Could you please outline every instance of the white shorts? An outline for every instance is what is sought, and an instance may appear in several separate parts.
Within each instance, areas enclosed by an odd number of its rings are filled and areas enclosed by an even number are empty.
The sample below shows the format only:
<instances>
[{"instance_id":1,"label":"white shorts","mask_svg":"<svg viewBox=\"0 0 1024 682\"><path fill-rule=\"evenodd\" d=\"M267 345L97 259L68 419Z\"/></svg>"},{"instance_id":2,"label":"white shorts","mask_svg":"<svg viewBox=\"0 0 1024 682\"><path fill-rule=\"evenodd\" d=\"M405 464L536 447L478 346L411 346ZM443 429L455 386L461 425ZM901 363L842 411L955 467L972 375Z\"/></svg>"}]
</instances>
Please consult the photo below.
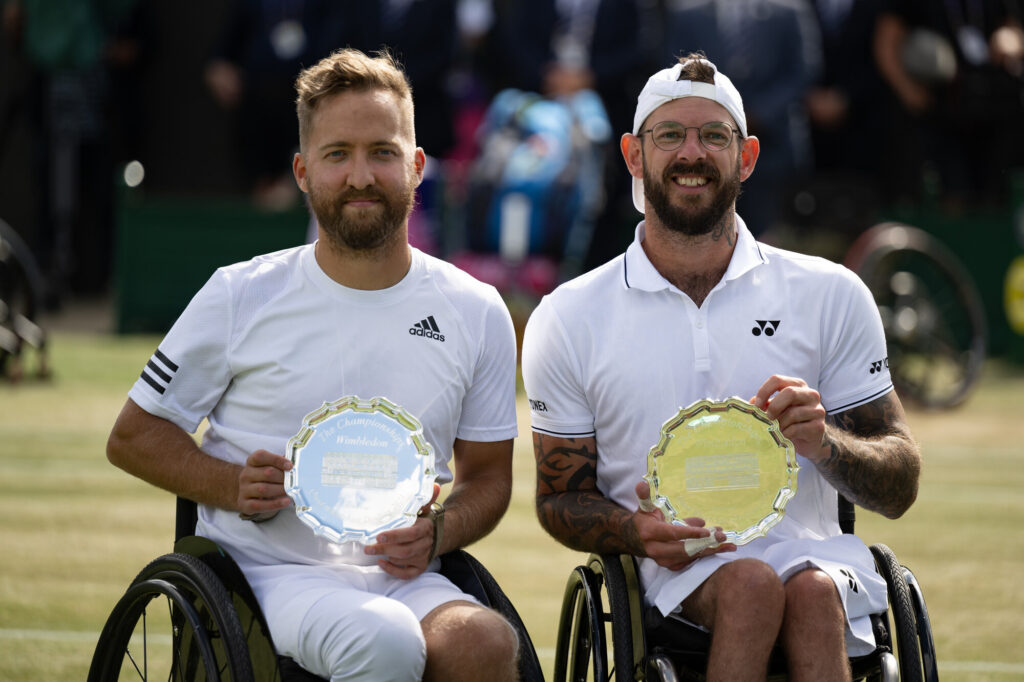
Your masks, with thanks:
<instances>
[{"instance_id":1,"label":"white shorts","mask_svg":"<svg viewBox=\"0 0 1024 682\"><path fill-rule=\"evenodd\" d=\"M771 565L783 582L802 570L813 567L823 571L833 579L846 612L846 643L848 656L865 655L873 651L876 645L869 615L885 612L887 608L887 588L883 579L875 570L873 557L862 541L854 535L841 535L824 539L803 538L773 541L772 537L760 538L731 552L711 555L700 559L681 571L671 571L657 566L651 559L641 560L641 572L646 587L646 600L667 615L678 609L681 602L723 564L741 558L754 558Z\"/></svg>"},{"instance_id":2,"label":"white shorts","mask_svg":"<svg viewBox=\"0 0 1024 682\"><path fill-rule=\"evenodd\" d=\"M475 598L461 591L445 577L432 570L410 580L394 578L375 566L337 566L285 564L268 566L246 565L241 566L265 615L277 653L292 658L306 670L335 682L342 680L420 680L427 657L420 621L438 606L453 601L479 603ZM432 568L440 565L436 559Z\"/></svg>"}]
</instances>

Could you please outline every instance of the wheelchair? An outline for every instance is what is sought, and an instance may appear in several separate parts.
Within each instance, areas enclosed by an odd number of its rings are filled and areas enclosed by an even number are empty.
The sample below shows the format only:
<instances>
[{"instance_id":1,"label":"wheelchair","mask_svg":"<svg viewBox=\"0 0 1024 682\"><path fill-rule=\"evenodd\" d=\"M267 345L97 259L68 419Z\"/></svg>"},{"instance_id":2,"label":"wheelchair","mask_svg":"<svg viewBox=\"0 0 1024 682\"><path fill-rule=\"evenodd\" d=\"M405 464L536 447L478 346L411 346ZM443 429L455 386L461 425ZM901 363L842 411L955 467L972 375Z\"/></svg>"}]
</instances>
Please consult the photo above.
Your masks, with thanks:
<instances>
[{"instance_id":1,"label":"wheelchair","mask_svg":"<svg viewBox=\"0 0 1024 682\"><path fill-rule=\"evenodd\" d=\"M0 219L0 378L16 382L31 374L38 378L46 378L50 375L46 357L47 345L46 333L36 322L41 307L44 286L42 276L29 248L14 229L4 221ZM34 353L36 366L33 371L27 368L29 355Z\"/></svg>"},{"instance_id":2,"label":"wheelchair","mask_svg":"<svg viewBox=\"0 0 1024 682\"><path fill-rule=\"evenodd\" d=\"M966 399L980 377L986 356L988 333L983 302L972 277L953 251L923 230L899 223L887 222L876 225L859 236L845 256L844 264L861 278L872 292L883 322L889 354L888 361L893 382L899 394L926 408L943 409L955 407Z\"/></svg>"},{"instance_id":3,"label":"wheelchair","mask_svg":"<svg viewBox=\"0 0 1024 682\"><path fill-rule=\"evenodd\" d=\"M569 575L562 603L555 655L554 682L597 680L674 682L678 680L704 681L711 636L705 630L673 617L664 618L656 608L644 605L635 558L630 555L592 555ZM877 682L934 682L939 680L929 617L920 586L910 569L901 566L888 546L877 544L870 546L878 571L888 586L889 612L871 617L877 648L867 655L849 659L853 679ZM785 657L778 647L772 652L768 677L772 682L788 679ZM840 524L844 533L853 533L855 516L853 504L840 497Z\"/></svg>"},{"instance_id":4,"label":"wheelchair","mask_svg":"<svg viewBox=\"0 0 1024 682\"><path fill-rule=\"evenodd\" d=\"M293 660L276 654L268 627L254 595L239 567L224 550L211 540L193 535L197 517L196 503L178 497L174 552L153 560L137 575L111 612L97 642L88 677L88 682L109 682L115 680L150 680L244 682L322 682L320 678L300 668ZM520 641L519 675L522 682L543 682L539 659L518 613L487 570L466 551L457 550L441 555L441 572L466 592L502 614L517 631Z\"/></svg>"}]
</instances>

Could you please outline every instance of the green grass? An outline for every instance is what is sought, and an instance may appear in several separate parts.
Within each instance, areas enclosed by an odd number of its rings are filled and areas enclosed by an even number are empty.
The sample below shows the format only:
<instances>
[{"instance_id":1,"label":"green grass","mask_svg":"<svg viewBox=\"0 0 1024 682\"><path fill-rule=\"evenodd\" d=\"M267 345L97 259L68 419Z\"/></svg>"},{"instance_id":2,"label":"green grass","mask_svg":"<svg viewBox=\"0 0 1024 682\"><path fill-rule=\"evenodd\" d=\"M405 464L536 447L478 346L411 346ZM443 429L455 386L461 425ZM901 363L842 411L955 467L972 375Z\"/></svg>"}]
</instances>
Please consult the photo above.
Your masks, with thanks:
<instances>
[{"instance_id":1,"label":"green grass","mask_svg":"<svg viewBox=\"0 0 1024 682\"><path fill-rule=\"evenodd\" d=\"M12 681L84 679L98 632L111 608L134 576L149 560L169 551L173 534L174 498L118 471L104 459L104 442L129 388L156 345L157 338L58 334L52 341L53 379L0 385L0 679ZM895 522L861 511L857 531L868 542L887 543L919 577L928 600L943 680L1009 680L1024 677L1024 650L1018 646L1024 632L1024 588L1016 578L1024 562L1024 504L1019 397L1024 394L1024 368L1004 365L990 365L980 388L960 410L935 413L910 411L909 420L925 452L925 466L919 500L903 519ZM533 470L527 411L521 408L512 507L496 532L470 550L493 572L520 611L550 676L559 605L567 574L584 557L559 546L538 527L532 507Z\"/></svg>"}]
</instances>

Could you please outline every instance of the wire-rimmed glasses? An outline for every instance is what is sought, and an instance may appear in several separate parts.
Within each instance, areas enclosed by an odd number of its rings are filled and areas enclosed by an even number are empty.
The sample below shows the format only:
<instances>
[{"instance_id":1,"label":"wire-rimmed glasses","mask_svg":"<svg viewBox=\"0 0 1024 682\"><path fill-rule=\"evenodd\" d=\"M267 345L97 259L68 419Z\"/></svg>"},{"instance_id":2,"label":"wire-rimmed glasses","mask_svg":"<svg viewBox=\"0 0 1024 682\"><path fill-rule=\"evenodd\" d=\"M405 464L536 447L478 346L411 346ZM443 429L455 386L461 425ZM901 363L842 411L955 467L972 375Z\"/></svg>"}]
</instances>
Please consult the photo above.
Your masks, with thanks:
<instances>
[{"instance_id":1,"label":"wire-rimmed glasses","mask_svg":"<svg viewBox=\"0 0 1024 682\"><path fill-rule=\"evenodd\" d=\"M664 151L673 151L682 146L686 139L688 129L698 130L698 137L702 145L709 151L720 151L729 147L733 139L740 131L727 123L714 121L705 123L701 126L685 126L674 121L663 121L646 130L641 131L640 136L649 133L655 146Z\"/></svg>"}]
</instances>

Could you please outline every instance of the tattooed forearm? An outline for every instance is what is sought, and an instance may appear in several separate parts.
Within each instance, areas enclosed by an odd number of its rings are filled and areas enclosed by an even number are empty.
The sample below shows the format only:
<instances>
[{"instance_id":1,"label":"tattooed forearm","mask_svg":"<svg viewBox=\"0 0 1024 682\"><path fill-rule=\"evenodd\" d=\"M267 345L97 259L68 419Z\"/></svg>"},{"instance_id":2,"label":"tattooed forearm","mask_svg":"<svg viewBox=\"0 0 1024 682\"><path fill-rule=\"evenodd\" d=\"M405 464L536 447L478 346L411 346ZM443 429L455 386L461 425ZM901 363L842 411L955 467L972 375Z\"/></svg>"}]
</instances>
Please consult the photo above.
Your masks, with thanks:
<instances>
[{"instance_id":1,"label":"tattooed forearm","mask_svg":"<svg viewBox=\"0 0 1024 682\"><path fill-rule=\"evenodd\" d=\"M596 444L594 438L566 439L543 435L535 432L533 436L537 468L537 489L536 502L538 518L542 526L555 538L569 547L580 551L610 553L638 553L637 548L642 549L632 522L632 514L604 496L596 487Z\"/></svg>"},{"instance_id":2,"label":"tattooed forearm","mask_svg":"<svg viewBox=\"0 0 1024 682\"><path fill-rule=\"evenodd\" d=\"M863 508L894 518L901 516L916 499L921 464L919 451L905 424L902 408L892 393L880 399L830 418L825 437L825 444L829 451L828 457L818 463L818 469L840 493Z\"/></svg>"},{"instance_id":3,"label":"tattooed forearm","mask_svg":"<svg viewBox=\"0 0 1024 682\"><path fill-rule=\"evenodd\" d=\"M538 519L547 532L564 545L579 551L603 553L620 553L643 554L643 548L632 522L632 514L596 492L566 492L537 497L537 509Z\"/></svg>"}]
</instances>

